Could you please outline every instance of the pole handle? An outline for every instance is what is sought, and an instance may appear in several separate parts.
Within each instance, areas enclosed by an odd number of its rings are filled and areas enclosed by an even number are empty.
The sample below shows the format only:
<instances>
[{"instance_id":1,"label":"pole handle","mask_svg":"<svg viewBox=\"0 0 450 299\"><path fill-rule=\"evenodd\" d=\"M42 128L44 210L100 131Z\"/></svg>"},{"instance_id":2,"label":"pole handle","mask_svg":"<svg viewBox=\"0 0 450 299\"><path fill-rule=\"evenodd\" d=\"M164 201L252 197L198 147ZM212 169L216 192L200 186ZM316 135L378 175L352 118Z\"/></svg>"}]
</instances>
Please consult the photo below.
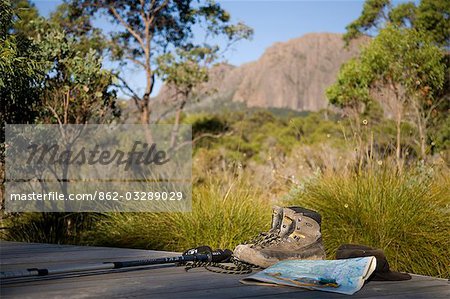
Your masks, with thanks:
<instances>
[{"instance_id":1,"label":"pole handle","mask_svg":"<svg viewBox=\"0 0 450 299\"><path fill-rule=\"evenodd\" d=\"M195 256L197 261L210 262L224 263L230 261L232 255L232 251L228 249L222 250L223 249L218 249L214 251L208 246L201 246L187 250L183 253L183 256ZM205 256L206 254L206 258L205 260Z\"/></svg>"},{"instance_id":2,"label":"pole handle","mask_svg":"<svg viewBox=\"0 0 450 299\"><path fill-rule=\"evenodd\" d=\"M232 256L232 251L228 249L220 250L222 249L217 249L217 250L212 252L212 258L211 260L212 262L223 263L229 262Z\"/></svg>"}]
</instances>

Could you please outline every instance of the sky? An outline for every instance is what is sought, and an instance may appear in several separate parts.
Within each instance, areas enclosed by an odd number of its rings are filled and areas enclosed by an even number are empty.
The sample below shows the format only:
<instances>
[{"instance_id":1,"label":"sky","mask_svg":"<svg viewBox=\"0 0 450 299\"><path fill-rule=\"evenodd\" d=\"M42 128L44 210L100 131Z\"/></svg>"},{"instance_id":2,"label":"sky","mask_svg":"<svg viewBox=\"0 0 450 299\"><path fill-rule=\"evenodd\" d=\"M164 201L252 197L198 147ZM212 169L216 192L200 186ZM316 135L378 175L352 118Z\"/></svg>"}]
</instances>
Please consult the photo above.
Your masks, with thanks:
<instances>
[{"instance_id":1,"label":"sky","mask_svg":"<svg viewBox=\"0 0 450 299\"><path fill-rule=\"evenodd\" d=\"M252 41L242 41L225 53L225 59L233 65L237 65L256 60L263 54L264 50L276 42L282 42L312 32L321 32L344 33L347 25L358 17L361 13L364 1L360 0L347 1L333 0L326 1L282 0L223 0L218 2L231 14L233 22L242 21L254 29L254 35ZM145 77L143 73L133 69L124 70L124 77L130 81L131 85L142 91L144 85ZM63 0L34 0L35 5L43 16L48 16ZM108 23L104 21L98 21L99 26L108 31ZM154 96L158 91L162 83L158 82L155 87Z\"/></svg>"}]
</instances>

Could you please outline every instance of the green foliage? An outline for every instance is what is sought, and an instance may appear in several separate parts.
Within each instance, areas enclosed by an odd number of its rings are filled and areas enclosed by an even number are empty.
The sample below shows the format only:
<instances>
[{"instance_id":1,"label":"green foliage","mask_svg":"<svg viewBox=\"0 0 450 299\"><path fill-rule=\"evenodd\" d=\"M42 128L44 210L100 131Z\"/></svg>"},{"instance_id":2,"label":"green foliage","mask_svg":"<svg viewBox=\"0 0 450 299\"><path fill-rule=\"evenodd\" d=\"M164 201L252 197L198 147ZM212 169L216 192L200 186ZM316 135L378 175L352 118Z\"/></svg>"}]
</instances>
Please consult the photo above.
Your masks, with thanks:
<instances>
[{"instance_id":1,"label":"green foliage","mask_svg":"<svg viewBox=\"0 0 450 299\"><path fill-rule=\"evenodd\" d=\"M111 72L102 68L102 59L96 51L91 49L87 52L81 52L77 40L66 35L57 24L44 22L39 24L35 41L40 45L42 58L45 62L47 76L44 81L43 103L45 107L40 119L45 123L79 124L88 122L95 123L103 123L120 114L115 102L116 96L115 91L110 88L114 78Z\"/></svg>"},{"instance_id":2,"label":"green foliage","mask_svg":"<svg viewBox=\"0 0 450 299\"><path fill-rule=\"evenodd\" d=\"M344 177L340 176L322 177L309 181L299 189L293 189L288 199L288 205L298 205L317 210L322 214L322 230L324 243L329 258L333 258L339 245L346 243L358 243L385 249L392 268L401 271L433 276L446 277L450 274L448 266L450 262L450 242L448 236L450 232L450 217L449 213L450 199L450 182L447 178L433 175L418 169L400 176L393 175L393 170L388 167L380 166L380 170L358 176Z\"/></svg>"},{"instance_id":3,"label":"green foliage","mask_svg":"<svg viewBox=\"0 0 450 299\"><path fill-rule=\"evenodd\" d=\"M419 30L426 32L431 38L434 41L438 44L444 46L448 48L450 47L450 1L432 0L422 0L417 8L417 12L415 20L413 23L415 27Z\"/></svg>"},{"instance_id":4,"label":"green foliage","mask_svg":"<svg viewBox=\"0 0 450 299\"><path fill-rule=\"evenodd\" d=\"M195 153L205 155L200 149L218 150L219 159L224 159L226 164L231 163L240 163L245 165L251 161L264 164L270 156L282 157L291 154L296 145L318 145L324 143L341 148L345 148L345 141L342 135L342 129L332 118L338 116L328 113L327 119L324 112L310 113L306 116L277 116L268 111L260 110L255 110L244 113L230 112L209 115L201 114L188 116L182 122L192 124L194 138L207 134L204 138L198 140L195 144ZM213 135L221 138L209 138ZM210 165L218 165L215 161ZM346 122L343 126L347 126Z\"/></svg>"},{"instance_id":5,"label":"green foliage","mask_svg":"<svg viewBox=\"0 0 450 299\"><path fill-rule=\"evenodd\" d=\"M83 10L69 2L65 2L57 7L55 11L51 13L49 20L50 22L58 25L62 31L64 31L65 35L76 41L72 46L75 47L73 51L79 51L82 53L87 53L92 49L98 52L99 55L104 55L108 46L107 40L100 29L92 26L91 21L91 15L83 13Z\"/></svg>"},{"instance_id":6,"label":"green foliage","mask_svg":"<svg viewBox=\"0 0 450 299\"><path fill-rule=\"evenodd\" d=\"M88 50L79 42L84 41L68 35L59 24L37 17L37 11L26 1L17 1L13 7L8 2L0 0L1 27L0 46L0 97L5 107L1 111L2 141L0 162L3 162L4 123L41 123L78 124L107 122L119 114L115 104L115 91L111 90L113 77L112 73L103 69L100 54L94 50ZM75 241L79 230L85 230L84 221L92 215L58 213L24 214L14 215L4 221L10 228L8 238L24 241L68 242ZM0 176L4 178L3 171L4 163L0 163Z\"/></svg>"},{"instance_id":7,"label":"green foliage","mask_svg":"<svg viewBox=\"0 0 450 299\"><path fill-rule=\"evenodd\" d=\"M168 53L157 58L157 63L158 67L156 72L169 87L173 87L175 90L177 95L180 94L186 101L188 97L193 95L195 88L208 80L208 72L207 63L214 60L215 50L203 47L196 47L190 50L178 49L177 48L175 56L173 53Z\"/></svg>"},{"instance_id":8,"label":"green foliage","mask_svg":"<svg viewBox=\"0 0 450 299\"><path fill-rule=\"evenodd\" d=\"M0 33L1 33L0 37L4 38L7 34L10 29L11 29L13 22L13 11L12 6L10 2L5 0L1 0L3 1L0 1L0 12L1 10L0 19Z\"/></svg>"},{"instance_id":9,"label":"green foliage","mask_svg":"<svg viewBox=\"0 0 450 299\"><path fill-rule=\"evenodd\" d=\"M39 14L37 9L36 9L35 5L28 0L15 0L11 2L13 11L15 12L14 23L14 31L22 35L25 35L31 37L33 36L29 34L33 31L34 22L39 18ZM1 0L4 1L6 0Z\"/></svg>"},{"instance_id":10,"label":"green foliage","mask_svg":"<svg viewBox=\"0 0 450 299\"><path fill-rule=\"evenodd\" d=\"M421 157L425 159L427 152L427 130L430 120L430 115L442 102L437 98L444 85L446 67L441 49L434 45L426 33L412 29L399 29L390 26L380 31L380 33L368 47L361 53L361 60L368 68L374 79L372 84L379 88L384 88L391 91L393 95L388 101L401 109L397 108L397 121L400 122L403 108L409 110L413 116L408 120L417 126L418 131Z\"/></svg>"},{"instance_id":11,"label":"green foliage","mask_svg":"<svg viewBox=\"0 0 450 299\"><path fill-rule=\"evenodd\" d=\"M450 48L450 2L438 0L423 0L419 3L413 2L400 3L394 6L390 0L366 0L360 17L347 26L347 33L343 36L347 44L352 40L363 34L378 33L371 44L362 52L360 60L365 72L358 75L358 65L349 66L350 71L344 72L346 67L342 69L337 82L328 89L328 97L331 102L339 105L343 97L348 98L359 91L363 93L359 98L359 102L365 102L365 92L358 82L350 78L363 79L370 77L370 93L375 92L378 97L396 118L397 135L396 156L399 170L402 164L401 135L401 124L407 115L409 121L416 125L419 137L415 140L420 147L420 154L422 159L426 159L427 155L438 149L433 144L437 136L445 135L436 124L446 120L441 116L447 113L449 89L444 87L445 81L445 73L449 74L450 64L444 60L443 50ZM354 113L355 119L359 116Z\"/></svg>"},{"instance_id":12,"label":"green foliage","mask_svg":"<svg viewBox=\"0 0 450 299\"><path fill-rule=\"evenodd\" d=\"M5 106L2 110L2 123L22 123L33 122L36 112L36 107L39 103L38 88L37 83L43 76L42 67L37 56L31 41L21 37L11 35L6 38L1 40L0 51L1 55L0 60L0 96Z\"/></svg>"},{"instance_id":13,"label":"green foliage","mask_svg":"<svg viewBox=\"0 0 450 299\"><path fill-rule=\"evenodd\" d=\"M406 27L411 25L414 21L416 17L416 9L415 3L411 2L405 2L407 3L402 3L397 5L395 8L390 11L389 12L389 20L394 24L397 26L402 27Z\"/></svg>"},{"instance_id":14,"label":"green foliage","mask_svg":"<svg viewBox=\"0 0 450 299\"><path fill-rule=\"evenodd\" d=\"M17 1L13 7L5 1L1 1L2 15L2 36L0 64L0 93L6 107L4 114L2 109L2 123L32 123L37 121L47 123L72 123L103 122L119 114L115 104L115 92L111 90L113 78L112 73L103 69L99 53L85 47L86 38L77 39L62 29L60 24L38 17L36 9L27 1Z\"/></svg>"},{"instance_id":15,"label":"green foliage","mask_svg":"<svg viewBox=\"0 0 450 299\"><path fill-rule=\"evenodd\" d=\"M347 31L343 38L347 43L363 34L368 34L373 33L389 25L394 25L400 28L410 28L425 32L430 39L439 46L450 47L450 22L449 18L450 12L450 2L439 0L421 0L419 4L412 2L401 3L394 6L391 0L366 0L360 17L346 27Z\"/></svg>"},{"instance_id":16,"label":"green foliage","mask_svg":"<svg viewBox=\"0 0 450 299\"><path fill-rule=\"evenodd\" d=\"M361 106L367 105L370 100L369 88L372 78L367 66L361 63L360 59L352 59L342 66L337 78L336 82L327 89L326 92L327 97L330 103L338 107L355 109L359 114L361 111Z\"/></svg>"},{"instance_id":17,"label":"green foliage","mask_svg":"<svg viewBox=\"0 0 450 299\"><path fill-rule=\"evenodd\" d=\"M3 226L9 228L0 233L0 239L12 240L20 242L48 243L59 244L76 244L82 242L83 233L92 228L93 224L100 216L93 213L21 213L17 215L8 215L3 217L0 222Z\"/></svg>"},{"instance_id":18,"label":"green foliage","mask_svg":"<svg viewBox=\"0 0 450 299\"><path fill-rule=\"evenodd\" d=\"M94 5L93 0L77 0L72 2L73 6L92 15L103 12L110 17L112 22L122 26L119 31L111 36L115 44L111 44L114 53L119 54L123 58L129 58L139 59L144 55L142 47L138 43L146 39L145 34L151 33L150 39L154 40L153 51L162 55L168 46L183 46L193 41L191 31L194 24L202 23L209 32L216 35L225 33L231 40L237 35L246 37L252 33L248 27L240 28L230 23L230 15L217 3L213 1L207 1L196 4L192 1L179 2L167 1L127 1L123 0L117 1L103 1ZM155 18L151 28L146 28L146 23L151 18Z\"/></svg>"},{"instance_id":19,"label":"green foliage","mask_svg":"<svg viewBox=\"0 0 450 299\"><path fill-rule=\"evenodd\" d=\"M2 0L0 3L0 61L0 97L4 106L1 112L2 142L4 135L4 123L29 123L34 121L40 103L39 99L40 83L44 74L38 47L26 36L15 28L19 21L17 12L9 1ZM20 2L16 5L20 5L23 2Z\"/></svg>"},{"instance_id":20,"label":"green foliage","mask_svg":"<svg viewBox=\"0 0 450 299\"><path fill-rule=\"evenodd\" d=\"M450 116L448 113L447 115L442 118L444 119L440 119L439 123L433 127L430 133L430 139L431 137L433 147L435 147L435 151L437 152L445 150L449 151L450 149Z\"/></svg>"},{"instance_id":21,"label":"green foliage","mask_svg":"<svg viewBox=\"0 0 450 299\"><path fill-rule=\"evenodd\" d=\"M213 134L217 134L225 132L228 128L227 122L222 118L218 116L201 115L192 117L184 122L192 124L192 133L194 139L206 133Z\"/></svg>"},{"instance_id":22,"label":"green foliage","mask_svg":"<svg viewBox=\"0 0 450 299\"><path fill-rule=\"evenodd\" d=\"M361 16L346 27L347 31L345 35L344 34L344 39L347 43L351 40L356 38L360 36L364 33L369 33L375 27L377 27L381 20L385 18L385 11L390 5L391 0L367 0L364 4L363 9Z\"/></svg>"},{"instance_id":23,"label":"green foliage","mask_svg":"<svg viewBox=\"0 0 450 299\"><path fill-rule=\"evenodd\" d=\"M325 119L322 113L310 113L309 116L292 118L289 123L289 134L294 134L296 141L289 145L292 146L297 142L304 145L311 145L323 143L328 143L331 145L338 147L342 145L343 138L342 137L342 130L336 122L336 120Z\"/></svg>"},{"instance_id":24,"label":"green foliage","mask_svg":"<svg viewBox=\"0 0 450 299\"><path fill-rule=\"evenodd\" d=\"M431 41L425 33L420 31L407 29L398 29L390 26L380 31L380 33L367 48L362 51L361 58L362 62L373 76L375 80L385 83L390 83L399 84L406 92L408 97L412 98L416 96L418 92L426 93L427 96L431 96L443 87L445 66L443 63L443 55L440 49L432 44Z\"/></svg>"},{"instance_id":25,"label":"green foliage","mask_svg":"<svg viewBox=\"0 0 450 299\"><path fill-rule=\"evenodd\" d=\"M386 26L362 51L359 58L351 60L341 68L336 83L327 89L327 96L331 104L351 111L350 117L355 120L356 125L355 132L360 135L360 115L365 113L372 117L377 107L369 95L384 92L388 95L383 97L379 100L384 102L383 108L389 108L396 118L397 124L397 159L401 168L401 126L406 111L414 116L407 119L417 126L419 136L418 141L422 158L426 156L426 131L429 125L430 114L437 109L442 101L438 99L441 95L441 91L444 85L446 67L441 49L434 45L430 37L424 32L411 29ZM368 107L372 110L363 109Z\"/></svg>"}]
</instances>

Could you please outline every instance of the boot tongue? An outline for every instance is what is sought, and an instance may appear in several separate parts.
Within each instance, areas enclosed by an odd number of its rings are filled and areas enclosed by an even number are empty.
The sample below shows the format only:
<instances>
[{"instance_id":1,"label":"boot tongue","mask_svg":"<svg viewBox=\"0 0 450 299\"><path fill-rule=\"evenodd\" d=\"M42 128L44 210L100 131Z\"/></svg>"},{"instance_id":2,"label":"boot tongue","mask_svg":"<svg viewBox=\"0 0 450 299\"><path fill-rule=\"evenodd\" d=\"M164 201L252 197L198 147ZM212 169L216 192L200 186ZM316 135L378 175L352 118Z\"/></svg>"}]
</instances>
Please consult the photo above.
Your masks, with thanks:
<instances>
[{"instance_id":1,"label":"boot tongue","mask_svg":"<svg viewBox=\"0 0 450 299\"><path fill-rule=\"evenodd\" d=\"M272 216L272 223L271 228L269 232L276 232L280 230L282 221L283 219L283 208L278 206L273 206L272 211L273 209Z\"/></svg>"},{"instance_id":2,"label":"boot tongue","mask_svg":"<svg viewBox=\"0 0 450 299\"><path fill-rule=\"evenodd\" d=\"M283 211L283 218L281 224L279 236L282 238L289 236L295 229L295 211L292 210L288 208L284 208Z\"/></svg>"}]
</instances>

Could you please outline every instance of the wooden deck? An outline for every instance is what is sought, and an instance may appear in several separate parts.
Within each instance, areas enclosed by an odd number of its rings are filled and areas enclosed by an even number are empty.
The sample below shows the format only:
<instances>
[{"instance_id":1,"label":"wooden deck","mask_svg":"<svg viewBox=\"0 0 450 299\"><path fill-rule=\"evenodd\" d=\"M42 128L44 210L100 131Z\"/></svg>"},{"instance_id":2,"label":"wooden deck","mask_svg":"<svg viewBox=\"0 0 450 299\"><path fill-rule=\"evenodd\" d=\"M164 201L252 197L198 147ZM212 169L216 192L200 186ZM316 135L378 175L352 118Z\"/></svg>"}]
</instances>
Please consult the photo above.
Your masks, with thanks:
<instances>
[{"instance_id":1,"label":"wooden deck","mask_svg":"<svg viewBox=\"0 0 450 299\"><path fill-rule=\"evenodd\" d=\"M253 298L257 297L268 298L325 298L348 297L344 295L286 287L249 286L238 283L246 275L238 275L220 274L209 272L204 269L194 269L186 273L183 267L165 266L150 266L131 269L121 269L98 272L59 276L30 278L13 281L2 281L0 285L0 298L162 298ZM40 244L20 243L0 241L0 247L1 271L16 270L36 267L43 268L52 265L62 265L95 263L107 261L120 261L177 255L174 253L129 249L71 246L66 246L50 244ZM351 298L370 298L374 297L393 298L450 298L450 286L448 280L422 276L414 275L411 281L395 282L369 282L357 293Z\"/></svg>"}]
</instances>

